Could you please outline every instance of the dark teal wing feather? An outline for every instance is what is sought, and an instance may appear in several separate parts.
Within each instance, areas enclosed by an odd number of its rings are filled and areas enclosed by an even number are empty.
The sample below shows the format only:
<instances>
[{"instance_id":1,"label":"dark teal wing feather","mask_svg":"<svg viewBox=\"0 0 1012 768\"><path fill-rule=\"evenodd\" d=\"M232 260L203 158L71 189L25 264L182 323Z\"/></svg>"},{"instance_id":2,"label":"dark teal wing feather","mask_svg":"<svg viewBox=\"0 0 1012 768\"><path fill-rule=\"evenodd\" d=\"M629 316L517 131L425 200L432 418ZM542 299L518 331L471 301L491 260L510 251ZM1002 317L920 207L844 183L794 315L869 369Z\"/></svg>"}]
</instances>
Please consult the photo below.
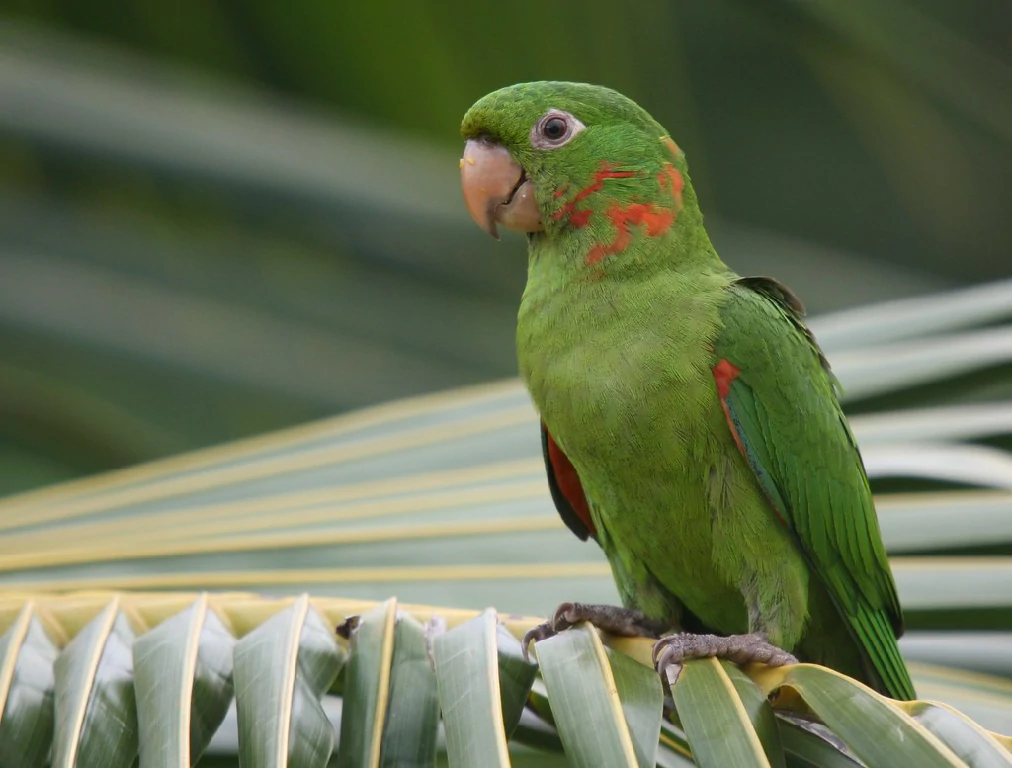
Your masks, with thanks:
<instances>
[{"instance_id":1,"label":"dark teal wing feather","mask_svg":"<svg viewBox=\"0 0 1012 768\"><path fill-rule=\"evenodd\" d=\"M803 307L787 289L768 278L742 278L729 287L729 299L722 309L722 329L714 347L718 362L714 370L723 409L738 445L755 474L773 510L792 531L813 572L820 578L871 668L881 690L898 699L913 699L914 689L895 641L902 632L902 617L861 456L838 401L836 382L812 335L803 323Z\"/></svg>"}]
</instances>

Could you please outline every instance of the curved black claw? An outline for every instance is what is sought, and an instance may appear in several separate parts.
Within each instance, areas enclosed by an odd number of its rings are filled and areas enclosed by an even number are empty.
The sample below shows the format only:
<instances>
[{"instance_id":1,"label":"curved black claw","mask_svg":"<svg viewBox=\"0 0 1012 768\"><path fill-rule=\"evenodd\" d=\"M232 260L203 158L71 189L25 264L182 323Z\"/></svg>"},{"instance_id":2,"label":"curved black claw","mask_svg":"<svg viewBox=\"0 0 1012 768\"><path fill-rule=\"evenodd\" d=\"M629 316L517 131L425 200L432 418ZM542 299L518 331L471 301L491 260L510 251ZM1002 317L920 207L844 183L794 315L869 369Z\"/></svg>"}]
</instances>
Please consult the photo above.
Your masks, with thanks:
<instances>
[{"instance_id":1,"label":"curved black claw","mask_svg":"<svg viewBox=\"0 0 1012 768\"><path fill-rule=\"evenodd\" d=\"M526 632L521 641L522 654L525 661L530 663L530 656L529 647L531 642L535 643L553 636L557 633L553 627L553 621L549 621L538 625Z\"/></svg>"},{"instance_id":2,"label":"curved black claw","mask_svg":"<svg viewBox=\"0 0 1012 768\"><path fill-rule=\"evenodd\" d=\"M670 685L674 685L678 678L684 661L698 658L715 657L727 660L739 665L755 662L776 666L799 663L797 659L790 653L770 643L761 634L754 634L723 636L681 633L667 636L658 640L653 649L653 659L658 673L667 679Z\"/></svg>"}]
</instances>

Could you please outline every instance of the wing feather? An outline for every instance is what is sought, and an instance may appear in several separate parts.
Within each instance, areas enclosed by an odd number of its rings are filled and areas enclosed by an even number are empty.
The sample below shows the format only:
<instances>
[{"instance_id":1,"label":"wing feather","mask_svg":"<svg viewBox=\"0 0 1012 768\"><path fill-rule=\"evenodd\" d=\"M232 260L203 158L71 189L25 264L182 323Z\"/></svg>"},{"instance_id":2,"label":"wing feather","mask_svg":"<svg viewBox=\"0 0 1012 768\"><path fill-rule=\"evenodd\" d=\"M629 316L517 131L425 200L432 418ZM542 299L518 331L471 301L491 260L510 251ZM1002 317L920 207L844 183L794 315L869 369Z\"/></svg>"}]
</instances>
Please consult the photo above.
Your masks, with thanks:
<instances>
[{"instance_id":1,"label":"wing feather","mask_svg":"<svg viewBox=\"0 0 1012 768\"><path fill-rule=\"evenodd\" d=\"M803 306L787 289L769 278L746 278L733 283L722 311L723 329L714 345L719 364L714 370L728 424L772 507L793 532L814 573L821 579L882 686L895 698L913 698L913 687L895 642L902 632L902 617L862 459L837 398L838 385L813 337L803 323Z\"/></svg>"}]
</instances>

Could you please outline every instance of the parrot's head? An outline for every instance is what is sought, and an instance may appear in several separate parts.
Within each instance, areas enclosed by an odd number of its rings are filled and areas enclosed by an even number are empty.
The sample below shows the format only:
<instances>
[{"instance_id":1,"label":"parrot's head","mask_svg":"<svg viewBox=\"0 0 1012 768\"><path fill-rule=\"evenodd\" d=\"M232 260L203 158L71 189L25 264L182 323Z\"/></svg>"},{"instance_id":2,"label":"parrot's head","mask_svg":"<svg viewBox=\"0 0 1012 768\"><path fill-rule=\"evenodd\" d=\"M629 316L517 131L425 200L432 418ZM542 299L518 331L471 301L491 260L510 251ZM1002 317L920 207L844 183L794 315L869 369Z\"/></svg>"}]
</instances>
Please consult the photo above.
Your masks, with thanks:
<instances>
[{"instance_id":1,"label":"parrot's head","mask_svg":"<svg viewBox=\"0 0 1012 768\"><path fill-rule=\"evenodd\" d=\"M465 203L474 221L491 235L498 238L497 225L549 238L576 233L586 245L585 261L590 264L621 251L640 236L657 237L671 230L688 202L687 173L684 156L663 128L647 112L630 99L610 89L593 85L563 82L534 82L505 87L480 99L465 114L460 132L467 143L460 164Z\"/></svg>"}]
</instances>

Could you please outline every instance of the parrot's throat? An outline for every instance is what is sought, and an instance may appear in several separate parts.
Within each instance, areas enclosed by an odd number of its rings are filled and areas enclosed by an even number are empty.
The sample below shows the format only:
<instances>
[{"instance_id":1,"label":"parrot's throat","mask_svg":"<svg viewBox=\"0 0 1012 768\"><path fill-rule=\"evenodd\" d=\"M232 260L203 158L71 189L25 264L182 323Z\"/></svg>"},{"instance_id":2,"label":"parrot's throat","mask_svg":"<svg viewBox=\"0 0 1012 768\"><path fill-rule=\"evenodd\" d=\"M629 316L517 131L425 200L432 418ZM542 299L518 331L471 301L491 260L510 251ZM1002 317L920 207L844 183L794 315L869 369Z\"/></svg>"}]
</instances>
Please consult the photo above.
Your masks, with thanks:
<instances>
[{"instance_id":1,"label":"parrot's throat","mask_svg":"<svg viewBox=\"0 0 1012 768\"><path fill-rule=\"evenodd\" d=\"M656 172L621 169L608 162L601 162L588 184L573 194L571 185L563 186L553 196L562 203L551 216L561 229L570 231L589 230L590 237L579 237L587 244L583 259L586 266L596 265L608 257L622 253L636 240L642 237L657 238L672 230L683 207L684 177L672 162L664 161Z\"/></svg>"}]
</instances>

